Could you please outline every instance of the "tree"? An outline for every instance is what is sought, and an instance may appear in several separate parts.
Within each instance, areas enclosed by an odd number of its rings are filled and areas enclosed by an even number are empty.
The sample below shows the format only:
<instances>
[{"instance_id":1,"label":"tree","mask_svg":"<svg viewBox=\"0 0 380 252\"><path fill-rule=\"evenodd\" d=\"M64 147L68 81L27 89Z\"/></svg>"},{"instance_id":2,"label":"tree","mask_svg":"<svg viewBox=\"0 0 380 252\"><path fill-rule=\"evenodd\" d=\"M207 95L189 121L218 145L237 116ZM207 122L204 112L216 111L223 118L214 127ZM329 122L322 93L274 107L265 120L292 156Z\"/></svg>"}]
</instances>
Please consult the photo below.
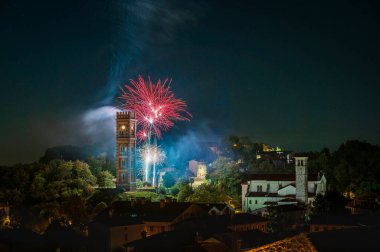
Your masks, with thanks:
<instances>
[{"instance_id":1,"label":"tree","mask_svg":"<svg viewBox=\"0 0 380 252\"><path fill-rule=\"evenodd\" d=\"M354 192L358 194L367 192L369 188L361 186L367 183L379 183L380 179L380 146L372 145L368 143L355 140L350 140L341 145L332 155L330 169L327 170L326 174L327 180L330 185L332 190L336 190L342 192Z\"/></svg>"},{"instance_id":2,"label":"tree","mask_svg":"<svg viewBox=\"0 0 380 252\"><path fill-rule=\"evenodd\" d=\"M187 201L189 196L193 194L193 191L189 184L187 184L185 185L180 187L177 198L179 202L183 202Z\"/></svg>"},{"instance_id":3,"label":"tree","mask_svg":"<svg viewBox=\"0 0 380 252\"><path fill-rule=\"evenodd\" d=\"M312 204L312 212L314 215L333 214L345 213L346 211L345 207L347 202L347 200L340 194L336 192L332 191L326 191L325 195L319 194L318 194Z\"/></svg>"},{"instance_id":4,"label":"tree","mask_svg":"<svg viewBox=\"0 0 380 252\"><path fill-rule=\"evenodd\" d=\"M96 174L97 182L98 186L100 187L111 188L115 188L114 177L109 171L100 171L100 172Z\"/></svg>"},{"instance_id":5,"label":"tree","mask_svg":"<svg viewBox=\"0 0 380 252\"><path fill-rule=\"evenodd\" d=\"M217 187L212 184L201 184L201 185L197 187L194 191L194 193L187 197L186 201L197 203L222 203L226 202L227 198L227 196L224 191L218 190Z\"/></svg>"},{"instance_id":6,"label":"tree","mask_svg":"<svg viewBox=\"0 0 380 252\"><path fill-rule=\"evenodd\" d=\"M168 172L167 172L163 175L162 180L163 178L163 183L164 187L168 188L172 187L175 183L175 180L172 174Z\"/></svg>"},{"instance_id":7,"label":"tree","mask_svg":"<svg viewBox=\"0 0 380 252\"><path fill-rule=\"evenodd\" d=\"M257 147L257 145L253 144L249 137L245 136L227 136L222 140L221 145L221 154L225 157L235 161L240 161L247 164L251 162L251 160L255 158L254 154L256 153L254 151Z\"/></svg>"},{"instance_id":8,"label":"tree","mask_svg":"<svg viewBox=\"0 0 380 252\"><path fill-rule=\"evenodd\" d=\"M218 184L219 188L225 192L232 197L239 197L241 194L241 190L242 174L239 169L235 162L230 161L226 158L220 156L212 165L214 171L210 175L211 180Z\"/></svg>"},{"instance_id":9,"label":"tree","mask_svg":"<svg viewBox=\"0 0 380 252\"><path fill-rule=\"evenodd\" d=\"M91 156L92 157L88 157L86 161L90 167L92 173L95 175L101 171L106 171L110 172L113 176L116 176L115 162L111 160L106 158L105 156L101 156L97 157Z\"/></svg>"}]
</instances>

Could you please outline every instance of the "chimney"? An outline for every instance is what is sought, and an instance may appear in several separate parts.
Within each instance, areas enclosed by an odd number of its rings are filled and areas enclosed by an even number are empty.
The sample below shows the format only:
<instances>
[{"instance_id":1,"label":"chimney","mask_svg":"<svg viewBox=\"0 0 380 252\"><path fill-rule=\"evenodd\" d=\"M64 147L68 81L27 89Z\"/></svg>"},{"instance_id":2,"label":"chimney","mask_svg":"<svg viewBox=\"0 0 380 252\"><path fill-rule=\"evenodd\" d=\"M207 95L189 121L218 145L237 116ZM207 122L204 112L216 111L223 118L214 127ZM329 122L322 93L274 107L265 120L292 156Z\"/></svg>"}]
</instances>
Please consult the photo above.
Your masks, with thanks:
<instances>
[{"instance_id":1,"label":"chimney","mask_svg":"<svg viewBox=\"0 0 380 252\"><path fill-rule=\"evenodd\" d=\"M296 187L296 198L297 200L306 204L308 201L308 172L307 167L308 157L295 157L295 167Z\"/></svg>"}]
</instances>

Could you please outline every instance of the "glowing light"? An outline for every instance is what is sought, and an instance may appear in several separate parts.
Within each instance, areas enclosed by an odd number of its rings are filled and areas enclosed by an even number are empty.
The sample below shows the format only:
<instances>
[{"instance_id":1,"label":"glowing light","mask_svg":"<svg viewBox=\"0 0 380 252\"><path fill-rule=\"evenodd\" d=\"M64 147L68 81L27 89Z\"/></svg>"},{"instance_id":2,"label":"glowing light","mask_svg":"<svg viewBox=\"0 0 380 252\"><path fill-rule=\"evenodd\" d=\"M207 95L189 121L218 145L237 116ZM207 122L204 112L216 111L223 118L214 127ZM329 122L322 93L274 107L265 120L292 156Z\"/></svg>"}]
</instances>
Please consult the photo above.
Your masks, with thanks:
<instances>
[{"instance_id":1,"label":"glowing light","mask_svg":"<svg viewBox=\"0 0 380 252\"><path fill-rule=\"evenodd\" d=\"M144 174L145 181L148 181L150 177L150 168L149 170L151 163L153 166L151 177L152 181L152 186L155 186L156 178L156 165L159 165L163 163L166 157L164 152L158 147L153 145L145 144L145 145L141 147L139 151L139 155L144 164Z\"/></svg>"},{"instance_id":2,"label":"glowing light","mask_svg":"<svg viewBox=\"0 0 380 252\"><path fill-rule=\"evenodd\" d=\"M140 129L137 135L140 140L149 138L153 135L161 139L162 132L166 131L173 126L175 121L189 121L192 116L187 110L187 104L181 99L176 99L170 87L171 80L167 79L163 81L159 80L153 84L149 77L148 80L144 80L143 77L139 76L137 81L131 79L130 84L121 89L121 94L120 98L121 102L120 108L123 110L132 110L135 112L138 125Z\"/></svg>"},{"instance_id":3,"label":"glowing light","mask_svg":"<svg viewBox=\"0 0 380 252\"><path fill-rule=\"evenodd\" d=\"M123 130L125 130L126 126L124 125L122 125L121 128Z\"/></svg>"}]
</instances>

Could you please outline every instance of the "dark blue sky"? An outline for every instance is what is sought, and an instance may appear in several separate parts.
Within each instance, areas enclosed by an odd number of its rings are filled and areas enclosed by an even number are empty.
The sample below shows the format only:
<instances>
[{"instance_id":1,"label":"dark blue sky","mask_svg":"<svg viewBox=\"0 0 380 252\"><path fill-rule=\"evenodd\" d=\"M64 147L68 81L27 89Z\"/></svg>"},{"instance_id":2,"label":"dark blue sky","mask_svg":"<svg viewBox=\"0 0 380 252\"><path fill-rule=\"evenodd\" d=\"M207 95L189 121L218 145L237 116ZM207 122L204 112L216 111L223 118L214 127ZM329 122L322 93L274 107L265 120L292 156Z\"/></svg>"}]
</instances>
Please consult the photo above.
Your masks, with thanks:
<instances>
[{"instance_id":1,"label":"dark blue sky","mask_svg":"<svg viewBox=\"0 0 380 252\"><path fill-rule=\"evenodd\" d=\"M348 139L359 139L380 144L380 32L380 4L376 1L279 1L185 1L127 1L118 0L54 1L5 0L0 3L0 81L1 89L0 112L0 165L37 160L47 147L65 144L82 145L104 143L113 145L113 133L111 124L103 121L83 119L90 113L100 116L103 106L114 105L113 96L117 95L119 85L140 74L149 75L154 79L172 77L175 93L186 100L194 117L190 124L182 124L168 132L167 138L182 135L201 135L202 140L213 140L220 134L248 135L255 141L261 141L295 150L317 150L325 146L333 148Z\"/></svg>"}]
</instances>

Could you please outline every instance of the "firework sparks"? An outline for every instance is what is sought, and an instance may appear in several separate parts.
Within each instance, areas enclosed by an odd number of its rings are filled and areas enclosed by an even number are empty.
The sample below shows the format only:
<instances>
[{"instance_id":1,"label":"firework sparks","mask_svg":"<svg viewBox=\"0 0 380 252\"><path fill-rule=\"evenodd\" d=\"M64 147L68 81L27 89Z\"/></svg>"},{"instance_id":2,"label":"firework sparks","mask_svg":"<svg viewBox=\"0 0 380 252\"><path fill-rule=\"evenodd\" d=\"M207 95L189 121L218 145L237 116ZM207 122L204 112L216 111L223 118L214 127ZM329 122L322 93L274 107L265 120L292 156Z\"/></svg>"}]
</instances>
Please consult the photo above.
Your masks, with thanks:
<instances>
[{"instance_id":1,"label":"firework sparks","mask_svg":"<svg viewBox=\"0 0 380 252\"><path fill-rule=\"evenodd\" d=\"M174 94L169 87L171 82L168 78L163 81L159 80L153 84L149 77L147 81L143 79L143 77L139 76L137 81L134 80L130 80L130 85L125 85L125 89L121 88L122 95L119 97L122 101L121 109L128 110L132 110L135 112L139 128L138 137L140 140L150 138L152 134L158 138L161 138L162 132L166 131L174 125L174 121L189 121L192 115L187 110L187 105L183 100L175 98Z\"/></svg>"},{"instance_id":2,"label":"firework sparks","mask_svg":"<svg viewBox=\"0 0 380 252\"><path fill-rule=\"evenodd\" d=\"M152 182L152 186L155 186L156 176L156 165L159 165L163 163L166 157L164 152L158 147L154 145L145 144L144 146L140 148L139 153L139 155L144 165L144 170L143 174L144 178L144 181L149 181L149 180L151 176ZM152 173L151 175L149 171L150 165L153 165Z\"/></svg>"}]
</instances>

